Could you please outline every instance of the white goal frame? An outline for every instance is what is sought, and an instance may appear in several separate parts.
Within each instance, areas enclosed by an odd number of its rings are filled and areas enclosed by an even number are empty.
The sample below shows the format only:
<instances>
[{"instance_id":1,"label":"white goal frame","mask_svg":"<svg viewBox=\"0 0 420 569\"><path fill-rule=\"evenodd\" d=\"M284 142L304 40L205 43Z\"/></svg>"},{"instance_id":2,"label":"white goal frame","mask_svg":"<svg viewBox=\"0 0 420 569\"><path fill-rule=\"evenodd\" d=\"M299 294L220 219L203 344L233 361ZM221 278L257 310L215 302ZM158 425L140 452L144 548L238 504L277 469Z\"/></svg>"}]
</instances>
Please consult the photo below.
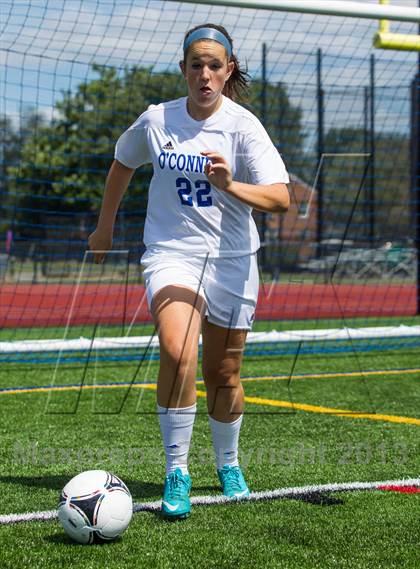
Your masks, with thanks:
<instances>
[{"instance_id":1,"label":"white goal frame","mask_svg":"<svg viewBox=\"0 0 420 569\"><path fill-rule=\"evenodd\" d=\"M362 2L350 1L346 2L331 0L210 0L182 0L182 2L215 6L217 5L244 8L260 9L324 15L352 17L381 20L394 20L402 22L416 22L420 23L420 8L399 6L367 4Z\"/></svg>"}]
</instances>

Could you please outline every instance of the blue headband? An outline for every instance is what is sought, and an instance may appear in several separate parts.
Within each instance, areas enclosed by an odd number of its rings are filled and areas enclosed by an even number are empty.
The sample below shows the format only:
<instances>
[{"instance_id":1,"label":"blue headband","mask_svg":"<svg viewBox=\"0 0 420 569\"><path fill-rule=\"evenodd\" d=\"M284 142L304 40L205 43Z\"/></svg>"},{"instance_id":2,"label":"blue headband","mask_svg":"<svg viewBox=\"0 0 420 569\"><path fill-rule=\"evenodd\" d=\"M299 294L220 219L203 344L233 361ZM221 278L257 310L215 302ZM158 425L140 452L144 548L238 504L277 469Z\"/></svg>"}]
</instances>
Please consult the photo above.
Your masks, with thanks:
<instances>
[{"instance_id":1,"label":"blue headband","mask_svg":"<svg viewBox=\"0 0 420 569\"><path fill-rule=\"evenodd\" d=\"M231 57L232 53L232 49L231 45L229 41L224 34L216 29L212 28L204 27L205 28L200 28L191 33L184 41L183 49L185 53L191 44L196 41L208 39L209 40L213 40L219 43L225 47L227 53L229 58Z\"/></svg>"}]
</instances>

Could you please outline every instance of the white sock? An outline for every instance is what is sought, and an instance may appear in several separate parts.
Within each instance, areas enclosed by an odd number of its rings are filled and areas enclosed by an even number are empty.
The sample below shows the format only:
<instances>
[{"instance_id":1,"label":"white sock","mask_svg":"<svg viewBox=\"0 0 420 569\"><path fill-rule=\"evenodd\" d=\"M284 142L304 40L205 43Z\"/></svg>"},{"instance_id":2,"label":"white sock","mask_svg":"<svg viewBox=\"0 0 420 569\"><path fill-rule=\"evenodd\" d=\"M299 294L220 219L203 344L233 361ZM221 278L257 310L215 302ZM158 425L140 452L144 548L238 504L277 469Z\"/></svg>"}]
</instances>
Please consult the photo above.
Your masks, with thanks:
<instances>
[{"instance_id":1,"label":"white sock","mask_svg":"<svg viewBox=\"0 0 420 569\"><path fill-rule=\"evenodd\" d=\"M209 422L212 434L213 446L216 459L217 469L220 469L227 464L231 466L238 466L238 450L239 436L243 415L231 423L218 422L209 415Z\"/></svg>"},{"instance_id":2,"label":"white sock","mask_svg":"<svg viewBox=\"0 0 420 569\"><path fill-rule=\"evenodd\" d=\"M166 475L176 470L176 468L180 468L183 474L188 474L188 454L196 411L196 404L185 408L168 408L157 406L166 459Z\"/></svg>"}]
</instances>

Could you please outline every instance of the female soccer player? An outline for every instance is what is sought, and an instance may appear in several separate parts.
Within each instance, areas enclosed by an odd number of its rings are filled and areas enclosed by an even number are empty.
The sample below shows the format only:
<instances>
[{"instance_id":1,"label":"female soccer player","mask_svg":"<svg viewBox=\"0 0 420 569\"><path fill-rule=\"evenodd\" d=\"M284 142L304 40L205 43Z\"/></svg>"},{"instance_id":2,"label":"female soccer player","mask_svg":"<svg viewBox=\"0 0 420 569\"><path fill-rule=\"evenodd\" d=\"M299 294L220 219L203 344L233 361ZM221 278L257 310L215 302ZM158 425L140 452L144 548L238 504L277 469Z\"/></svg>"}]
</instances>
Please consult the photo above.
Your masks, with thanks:
<instances>
[{"instance_id":1,"label":"female soccer player","mask_svg":"<svg viewBox=\"0 0 420 569\"><path fill-rule=\"evenodd\" d=\"M189 496L191 485L187 461L196 410L196 379L199 336L202 332L202 371L207 391L207 405L218 474L224 495L237 498L249 495L249 491L238 463L238 442L244 406L244 394L240 379L240 368L247 331L251 329L257 297L259 280L256 260L259 238L251 213L253 209L270 212L286 211L289 205L288 176L282 160L257 117L232 100L246 85L246 77L232 51L232 40L222 25L204 24L186 33L180 66L188 88L188 96L170 102L150 106L117 141L114 161L109 172L97 228L88 241L97 262L103 262L104 252L112 247L113 226L120 202L136 168L146 163L153 163L154 173L150 186L144 236L146 251L142 258L148 301L159 336L160 358L157 392L158 413L166 457L166 473L162 504L163 514L173 519L187 517L191 509Z\"/></svg>"}]
</instances>

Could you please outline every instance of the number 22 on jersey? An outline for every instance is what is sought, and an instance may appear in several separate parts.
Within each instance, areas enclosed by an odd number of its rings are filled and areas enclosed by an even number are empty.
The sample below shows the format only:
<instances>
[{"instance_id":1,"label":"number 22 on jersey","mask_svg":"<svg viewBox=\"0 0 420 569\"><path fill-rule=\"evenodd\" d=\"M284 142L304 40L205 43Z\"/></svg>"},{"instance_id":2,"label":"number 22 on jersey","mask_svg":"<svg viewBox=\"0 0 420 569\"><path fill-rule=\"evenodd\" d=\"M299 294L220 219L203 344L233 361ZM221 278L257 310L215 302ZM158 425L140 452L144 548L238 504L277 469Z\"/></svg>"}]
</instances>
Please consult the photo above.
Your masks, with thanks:
<instances>
[{"instance_id":1,"label":"number 22 on jersey","mask_svg":"<svg viewBox=\"0 0 420 569\"><path fill-rule=\"evenodd\" d=\"M176 185L180 199L182 205L190 206L194 206L194 200L198 207L208 207L212 205L212 197L209 195L211 191L211 184L206 180L196 180L194 183L196 200L193 199L193 190L191 182L188 178L180 177L176 179Z\"/></svg>"}]
</instances>

